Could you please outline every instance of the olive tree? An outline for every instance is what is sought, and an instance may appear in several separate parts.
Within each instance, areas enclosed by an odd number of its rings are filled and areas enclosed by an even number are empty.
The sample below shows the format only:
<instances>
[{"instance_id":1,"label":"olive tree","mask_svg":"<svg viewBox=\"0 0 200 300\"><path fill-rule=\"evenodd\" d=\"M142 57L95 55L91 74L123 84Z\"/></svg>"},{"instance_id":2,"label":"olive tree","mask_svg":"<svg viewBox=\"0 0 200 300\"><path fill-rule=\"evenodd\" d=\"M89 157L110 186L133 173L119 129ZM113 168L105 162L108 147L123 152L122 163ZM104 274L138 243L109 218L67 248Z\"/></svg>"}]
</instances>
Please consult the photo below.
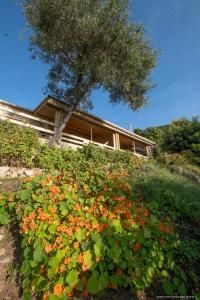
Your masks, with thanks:
<instances>
[{"instance_id":1,"label":"olive tree","mask_svg":"<svg viewBox=\"0 0 200 300\"><path fill-rule=\"evenodd\" d=\"M130 109L136 110L143 106L147 100L146 94L153 86L150 77L151 72L154 67L156 62L157 50L153 49L150 43L145 37L143 25L131 22L129 16L129 0L23 0L24 13L32 30L30 46L33 56L38 58L50 65L48 75L47 92L58 99L60 99L69 105L69 109L66 112L62 125L57 130L51 140L49 146L55 145L61 136L64 129L74 111L78 108L87 109L92 107L92 101L89 96L93 90L99 88L105 89L109 94L109 98L112 103L126 103Z\"/></svg>"}]
</instances>

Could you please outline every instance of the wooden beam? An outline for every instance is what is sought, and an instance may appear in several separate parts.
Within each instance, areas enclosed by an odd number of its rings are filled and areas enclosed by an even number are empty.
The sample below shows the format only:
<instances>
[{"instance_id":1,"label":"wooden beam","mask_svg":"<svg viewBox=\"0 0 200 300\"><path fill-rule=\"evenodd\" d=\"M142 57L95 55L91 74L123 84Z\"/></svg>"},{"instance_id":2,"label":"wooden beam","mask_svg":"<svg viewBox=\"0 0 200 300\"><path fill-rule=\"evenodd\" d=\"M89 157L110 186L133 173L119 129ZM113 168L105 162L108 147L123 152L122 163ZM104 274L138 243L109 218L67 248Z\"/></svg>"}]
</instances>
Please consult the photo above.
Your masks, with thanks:
<instances>
[{"instance_id":1,"label":"wooden beam","mask_svg":"<svg viewBox=\"0 0 200 300\"><path fill-rule=\"evenodd\" d=\"M90 133L91 137L90 140L93 141L93 128L91 124L90 129Z\"/></svg>"}]
</instances>

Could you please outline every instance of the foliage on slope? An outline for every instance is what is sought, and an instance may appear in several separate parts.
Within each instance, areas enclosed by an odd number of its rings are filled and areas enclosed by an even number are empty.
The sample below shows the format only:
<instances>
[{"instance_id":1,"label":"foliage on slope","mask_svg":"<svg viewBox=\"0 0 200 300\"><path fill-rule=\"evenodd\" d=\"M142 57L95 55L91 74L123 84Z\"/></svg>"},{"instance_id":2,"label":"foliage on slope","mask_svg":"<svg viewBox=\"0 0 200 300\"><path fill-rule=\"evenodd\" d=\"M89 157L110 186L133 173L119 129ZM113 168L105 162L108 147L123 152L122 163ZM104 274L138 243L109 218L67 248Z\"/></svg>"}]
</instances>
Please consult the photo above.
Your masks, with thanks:
<instances>
[{"instance_id":1,"label":"foliage on slope","mask_svg":"<svg viewBox=\"0 0 200 300\"><path fill-rule=\"evenodd\" d=\"M188 151L188 159L196 164L200 164L200 122L198 117L193 117L190 121L186 118L182 118L178 120L172 121L169 125L154 127L149 127L144 130L138 129L135 130L136 133L153 140L158 144L162 151L172 153L180 153L184 151Z\"/></svg>"},{"instance_id":2,"label":"foliage on slope","mask_svg":"<svg viewBox=\"0 0 200 300\"><path fill-rule=\"evenodd\" d=\"M30 299L31 293L35 293L44 299L67 299L75 294L79 297L98 293L107 288L117 288L121 286L132 288L139 290L151 286L154 281L159 279L163 281L163 286L166 292L170 293L171 289L183 296L186 291L186 276L183 270L174 264L174 252L180 242L169 219L161 220L144 207L141 198L136 194L132 193L129 183L119 174L106 173L105 170L98 169L94 170L87 164L87 170L73 171L55 176L50 176L31 178L27 178L21 191L0 199L13 213L13 217L17 212L17 218L20 225L20 232L22 236L23 264L21 269L23 276L24 299ZM176 284L170 287L167 281L168 277L175 278Z\"/></svg>"},{"instance_id":3,"label":"foliage on slope","mask_svg":"<svg viewBox=\"0 0 200 300\"><path fill-rule=\"evenodd\" d=\"M38 146L36 137L35 155L34 160L24 161L25 155L18 154L16 158L19 163L43 167L51 175L27 179L19 191L13 194L0 195L0 223L4 224L16 222L21 228L23 263L21 267L23 277L24 299L30 299L30 292L34 293L45 299L64 299L73 295L93 295L109 288L114 288L122 286L135 290L162 286L161 294L174 295L197 295L200 291L199 281L200 275L197 267L200 260L200 234L198 225L200 221L200 186L193 178L172 174L168 168L177 164L186 166L199 177L199 167L185 163L184 158L178 154L174 154L160 164L153 160L147 162L134 157L130 152L113 152L90 145L85 147L79 151L56 149L49 149L44 145L39 147L39 155L37 155ZM23 140L16 135L16 139L11 148L20 146ZM5 123L8 129L10 139L12 130L18 131L18 126L11 130L12 125ZM26 154L29 148L24 146ZM4 159L8 150L4 150ZM53 170L57 171L56 176Z\"/></svg>"}]
</instances>

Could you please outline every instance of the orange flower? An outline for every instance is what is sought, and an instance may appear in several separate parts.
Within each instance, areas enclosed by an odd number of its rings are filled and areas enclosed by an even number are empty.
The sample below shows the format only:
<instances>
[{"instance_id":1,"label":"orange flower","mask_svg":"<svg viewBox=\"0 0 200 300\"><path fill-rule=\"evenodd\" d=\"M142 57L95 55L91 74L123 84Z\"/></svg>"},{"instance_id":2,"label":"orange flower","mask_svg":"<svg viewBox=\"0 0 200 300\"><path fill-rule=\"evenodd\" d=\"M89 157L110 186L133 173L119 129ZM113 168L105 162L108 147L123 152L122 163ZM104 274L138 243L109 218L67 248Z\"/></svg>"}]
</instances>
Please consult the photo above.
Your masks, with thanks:
<instances>
[{"instance_id":1,"label":"orange flower","mask_svg":"<svg viewBox=\"0 0 200 300\"><path fill-rule=\"evenodd\" d=\"M103 188L104 192L106 192L108 191L108 187L106 186L104 186L104 190Z\"/></svg>"},{"instance_id":2,"label":"orange flower","mask_svg":"<svg viewBox=\"0 0 200 300\"><path fill-rule=\"evenodd\" d=\"M57 236L55 243L59 243L58 244L62 242L63 240L63 238L59 236L58 238Z\"/></svg>"},{"instance_id":3,"label":"orange flower","mask_svg":"<svg viewBox=\"0 0 200 300\"><path fill-rule=\"evenodd\" d=\"M161 232L165 233L163 234L168 234L169 232L169 228L165 226L163 226L165 225L161 223L159 227L160 227Z\"/></svg>"},{"instance_id":4,"label":"orange flower","mask_svg":"<svg viewBox=\"0 0 200 300\"><path fill-rule=\"evenodd\" d=\"M69 257L64 260L64 264L67 264L71 262L71 258Z\"/></svg>"},{"instance_id":5,"label":"orange flower","mask_svg":"<svg viewBox=\"0 0 200 300\"><path fill-rule=\"evenodd\" d=\"M45 247L45 251L46 253L50 253L52 250L52 246L50 245L46 245Z\"/></svg>"},{"instance_id":6,"label":"orange flower","mask_svg":"<svg viewBox=\"0 0 200 300\"><path fill-rule=\"evenodd\" d=\"M77 211L81 210L81 205L80 204L76 204L74 208L75 211Z\"/></svg>"},{"instance_id":7,"label":"orange flower","mask_svg":"<svg viewBox=\"0 0 200 300\"><path fill-rule=\"evenodd\" d=\"M144 209L143 213L144 217L148 217L149 216L149 212L148 209L144 208Z\"/></svg>"},{"instance_id":8,"label":"orange flower","mask_svg":"<svg viewBox=\"0 0 200 300\"><path fill-rule=\"evenodd\" d=\"M54 207L52 208L50 208L50 212L53 213L57 212L56 211L56 208Z\"/></svg>"},{"instance_id":9,"label":"orange flower","mask_svg":"<svg viewBox=\"0 0 200 300\"><path fill-rule=\"evenodd\" d=\"M47 185L48 181L45 179L44 178L41 182L41 184L43 187Z\"/></svg>"},{"instance_id":10,"label":"orange flower","mask_svg":"<svg viewBox=\"0 0 200 300\"><path fill-rule=\"evenodd\" d=\"M34 210L29 216L30 221L31 220L34 219L35 215L35 214Z\"/></svg>"},{"instance_id":11,"label":"orange flower","mask_svg":"<svg viewBox=\"0 0 200 300\"><path fill-rule=\"evenodd\" d=\"M56 186L52 186L51 185L50 190L53 194L58 194L60 192L60 188Z\"/></svg>"},{"instance_id":12,"label":"orange flower","mask_svg":"<svg viewBox=\"0 0 200 300\"><path fill-rule=\"evenodd\" d=\"M83 264L82 267L82 271L85 272L88 270L88 265L87 264Z\"/></svg>"},{"instance_id":13,"label":"orange flower","mask_svg":"<svg viewBox=\"0 0 200 300\"><path fill-rule=\"evenodd\" d=\"M133 249L135 253L136 252L141 248L141 244L138 242L134 245Z\"/></svg>"},{"instance_id":14,"label":"orange flower","mask_svg":"<svg viewBox=\"0 0 200 300\"><path fill-rule=\"evenodd\" d=\"M14 200L14 196L12 195L11 194L8 198L8 202L9 200L10 202Z\"/></svg>"},{"instance_id":15,"label":"orange flower","mask_svg":"<svg viewBox=\"0 0 200 300\"><path fill-rule=\"evenodd\" d=\"M65 197L64 193L63 195L62 193L59 197L59 200L62 201Z\"/></svg>"},{"instance_id":16,"label":"orange flower","mask_svg":"<svg viewBox=\"0 0 200 300\"><path fill-rule=\"evenodd\" d=\"M48 294L48 292L45 292L43 295L43 300L47 300Z\"/></svg>"},{"instance_id":17,"label":"orange flower","mask_svg":"<svg viewBox=\"0 0 200 300\"><path fill-rule=\"evenodd\" d=\"M77 242L76 241L73 245L74 249L78 249L79 247L79 243Z\"/></svg>"},{"instance_id":18,"label":"orange flower","mask_svg":"<svg viewBox=\"0 0 200 300\"><path fill-rule=\"evenodd\" d=\"M54 287L54 295L56 296L60 296L62 292L62 285L60 284L56 284Z\"/></svg>"},{"instance_id":19,"label":"orange flower","mask_svg":"<svg viewBox=\"0 0 200 300\"><path fill-rule=\"evenodd\" d=\"M61 265L60 270L61 273L65 272L65 266L63 265Z\"/></svg>"},{"instance_id":20,"label":"orange flower","mask_svg":"<svg viewBox=\"0 0 200 300\"><path fill-rule=\"evenodd\" d=\"M89 188L87 184L86 183L83 187L84 192L88 193L89 192Z\"/></svg>"},{"instance_id":21,"label":"orange flower","mask_svg":"<svg viewBox=\"0 0 200 300\"><path fill-rule=\"evenodd\" d=\"M80 264L84 263L83 262L83 255L85 254L81 253L78 257L77 262Z\"/></svg>"}]
</instances>

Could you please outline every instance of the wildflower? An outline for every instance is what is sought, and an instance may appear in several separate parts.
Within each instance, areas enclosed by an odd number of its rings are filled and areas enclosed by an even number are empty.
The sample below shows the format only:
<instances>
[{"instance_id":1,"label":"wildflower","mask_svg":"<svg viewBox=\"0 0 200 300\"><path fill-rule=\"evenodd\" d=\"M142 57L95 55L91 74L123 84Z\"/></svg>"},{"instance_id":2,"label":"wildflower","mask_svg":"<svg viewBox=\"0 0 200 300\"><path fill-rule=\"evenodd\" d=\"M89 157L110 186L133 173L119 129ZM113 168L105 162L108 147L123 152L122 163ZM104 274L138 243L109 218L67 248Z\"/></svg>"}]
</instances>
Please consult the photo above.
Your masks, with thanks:
<instances>
[{"instance_id":1,"label":"wildflower","mask_svg":"<svg viewBox=\"0 0 200 300\"><path fill-rule=\"evenodd\" d=\"M86 183L83 187L84 192L88 192L89 189L87 184Z\"/></svg>"},{"instance_id":2,"label":"wildflower","mask_svg":"<svg viewBox=\"0 0 200 300\"><path fill-rule=\"evenodd\" d=\"M56 296L60 296L62 292L62 285L60 284L56 284L54 287L54 295Z\"/></svg>"},{"instance_id":3,"label":"wildflower","mask_svg":"<svg viewBox=\"0 0 200 300\"><path fill-rule=\"evenodd\" d=\"M59 201L62 201L65 197L64 193L63 195L62 193L59 197Z\"/></svg>"},{"instance_id":4,"label":"wildflower","mask_svg":"<svg viewBox=\"0 0 200 300\"><path fill-rule=\"evenodd\" d=\"M50 212L53 213L57 212L56 211L56 208L54 207L52 208L50 208Z\"/></svg>"},{"instance_id":5,"label":"wildflower","mask_svg":"<svg viewBox=\"0 0 200 300\"><path fill-rule=\"evenodd\" d=\"M79 243L77 242L76 241L73 245L74 249L78 249L79 247Z\"/></svg>"},{"instance_id":6,"label":"wildflower","mask_svg":"<svg viewBox=\"0 0 200 300\"><path fill-rule=\"evenodd\" d=\"M81 210L81 205L80 204L76 204L74 208L75 211L77 211Z\"/></svg>"},{"instance_id":7,"label":"wildflower","mask_svg":"<svg viewBox=\"0 0 200 300\"><path fill-rule=\"evenodd\" d=\"M31 220L34 219L35 215L35 212L33 210L32 212L29 216L30 221Z\"/></svg>"},{"instance_id":8,"label":"wildflower","mask_svg":"<svg viewBox=\"0 0 200 300\"><path fill-rule=\"evenodd\" d=\"M49 182L45 179L44 178L41 182L41 184L43 187L47 185L48 183Z\"/></svg>"},{"instance_id":9,"label":"wildflower","mask_svg":"<svg viewBox=\"0 0 200 300\"><path fill-rule=\"evenodd\" d=\"M58 238L57 236L55 243L59 243L58 244L62 242L63 238L59 236Z\"/></svg>"},{"instance_id":10,"label":"wildflower","mask_svg":"<svg viewBox=\"0 0 200 300\"><path fill-rule=\"evenodd\" d=\"M84 263L83 262L83 254L80 254L78 257L77 262L80 264Z\"/></svg>"},{"instance_id":11,"label":"wildflower","mask_svg":"<svg viewBox=\"0 0 200 300\"><path fill-rule=\"evenodd\" d=\"M165 233L163 234L168 234L169 232L169 228L165 226L165 225L161 223L159 227L161 232Z\"/></svg>"},{"instance_id":12,"label":"wildflower","mask_svg":"<svg viewBox=\"0 0 200 300\"><path fill-rule=\"evenodd\" d=\"M82 266L82 271L85 272L88 270L88 265L84 263Z\"/></svg>"},{"instance_id":13,"label":"wildflower","mask_svg":"<svg viewBox=\"0 0 200 300\"><path fill-rule=\"evenodd\" d=\"M144 208L144 209L143 213L144 217L148 217L149 216L149 212L148 209Z\"/></svg>"},{"instance_id":14,"label":"wildflower","mask_svg":"<svg viewBox=\"0 0 200 300\"><path fill-rule=\"evenodd\" d=\"M14 200L14 196L12 195L11 194L8 198L8 202L9 200L10 202Z\"/></svg>"},{"instance_id":15,"label":"wildflower","mask_svg":"<svg viewBox=\"0 0 200 300\"><path fill-rule=\"evenodd\" d=\"M64 264L67 264L71 262L71 258L69 257L64 260Z\"/></svg>"},{"instance_id":16,"label":"wildflower","mask_svg":"<svg viewBox=\"0 0 200 300\"><path fill-rule=\"evenodd\" d=\"M138 242L134 245L133 249L135 253L136 252L139 250L140 250L141 246L142 245Z\"/></svg>"},{"instance_id":17,"label":"wildflower","mask_svg":"<svg viewBox=\"0 0 200 300\"><path fill-rule=\"evenodd\" d=\"M47 300L48 294L48 292L45 292L43 295L43 300Z\"/></svg>"},{"instance_id":18,"label":"wildflower","mask_svg":"<svg viewBox=\"0 0 200 300\"><path fill-rule=\"evenodd\" d=\"M51 185L50 190L53 194L58 194L60 192L60 188L56 186L52 186Z\"/></svg>"},{"instance_id":19,"label":"wildflower","mask_svg":"<svg viewBox=\"0 0 200 300\"><path fill-rule=\"evenodd\" d=\"M104 186L104 190L103 188L104 192L106 192L108 191L108 187L106 186Z\"/></svg>"},{"instance_id":20,"label":"wildflower","mask_svg":"<svg viewBox=\"0 0 200 300\"><path fill-rule=\"evenodd\" d=\"M65 266L63 265L61 265L60 270L61 273L65 272Z\"/></svg>"},{"instance_id":21,"label":"wildflower","mask_svg":"<svg viewBox=\"0 0 200 300\"><path fill-rule=\"evenodd\" d=\"M140 214L140 208L137 207L136 210L137 213Z\"/></svg>"}]
</instances>

